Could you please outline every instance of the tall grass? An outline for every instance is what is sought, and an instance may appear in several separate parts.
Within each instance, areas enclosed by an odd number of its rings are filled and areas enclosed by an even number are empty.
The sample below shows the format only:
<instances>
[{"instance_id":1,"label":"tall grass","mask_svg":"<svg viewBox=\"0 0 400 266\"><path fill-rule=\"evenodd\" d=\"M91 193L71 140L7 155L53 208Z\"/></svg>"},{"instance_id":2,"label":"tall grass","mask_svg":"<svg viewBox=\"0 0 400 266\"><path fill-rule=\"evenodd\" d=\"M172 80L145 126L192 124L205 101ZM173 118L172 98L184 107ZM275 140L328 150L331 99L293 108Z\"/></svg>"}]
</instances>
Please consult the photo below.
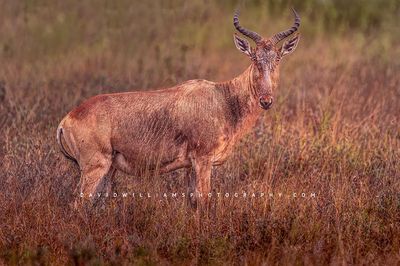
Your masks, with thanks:
<instances>
[{"instance_id":1,"label":"tall grass","mask_svg":"<svg viewBox=\"0 0 400 266\"><path fill-rule=\"evenodd\" d=\"M398 1L360 1L348 3L343 1L248 1L243 4L241 19L243 24L266 36L289 26L292 18L288 7L294 5L302 16L302 40L295 53L282 63L281 82L274 107L263 114L256 128L242 141L226 164L212 172L213 192L229 192L231 197L212 198L212 215L204 219L199 229L191 211L181 197L123 198L109 199L106 205L89 213L73 211L69 205L79 178L78 168L61 155L55 142L55 129L64 115L87 97L101 93L165 87L192 78L224 80L237 76L251 62L235 49L232 39L232 12L236 5L235 1L151 1L43 1L3 1L0 13L0 145L0 260L7 264L231 264L381 264L394 265L400 261L400 165L400 120L399 32L396 26L399 9ZM185 192L184 172L178 171L170 175L131 177L118 172L116 192L159 193ZM251 192L266 192L265 197L252 198ZM251 194L243 199L243 191ZM239 192L238 199L231 195Z\"/></svg>"}]
</instances>

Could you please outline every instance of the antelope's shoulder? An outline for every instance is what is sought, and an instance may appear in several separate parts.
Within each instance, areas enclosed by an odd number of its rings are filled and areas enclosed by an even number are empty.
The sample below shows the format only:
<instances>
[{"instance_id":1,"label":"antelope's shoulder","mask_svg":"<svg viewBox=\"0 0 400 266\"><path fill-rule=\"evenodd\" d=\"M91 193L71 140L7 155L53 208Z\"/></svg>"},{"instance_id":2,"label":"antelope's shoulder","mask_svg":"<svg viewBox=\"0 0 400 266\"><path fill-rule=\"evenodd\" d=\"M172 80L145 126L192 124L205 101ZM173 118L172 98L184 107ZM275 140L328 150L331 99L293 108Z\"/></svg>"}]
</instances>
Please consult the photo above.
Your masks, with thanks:
<instances>
[{"instance_id":1,"label":"antelope's shoulder","mask_svg":"<svg viewBox=\"0 0 400 266\"><path fill-rule=\"evenodd\" d=\"M215 82L210 81L203 79L194 79L183 82L177 86L180 86L184 85L187 86L214 86L215 84Z\"/></svg>"},{"instance_id":2,"label":"antelope's shoulder","mask_svg":"<svg viewBox=\"0 0 400 266\"><path fill-rule=\"evenodd\" d=\"M201 79L192 79L194 80L189 80L182 83L176 86L178 88L185 91L186 92L191 92L193 91L207 89L215 87L215 83L207 80Z\"/></svg>"}]
</instances>

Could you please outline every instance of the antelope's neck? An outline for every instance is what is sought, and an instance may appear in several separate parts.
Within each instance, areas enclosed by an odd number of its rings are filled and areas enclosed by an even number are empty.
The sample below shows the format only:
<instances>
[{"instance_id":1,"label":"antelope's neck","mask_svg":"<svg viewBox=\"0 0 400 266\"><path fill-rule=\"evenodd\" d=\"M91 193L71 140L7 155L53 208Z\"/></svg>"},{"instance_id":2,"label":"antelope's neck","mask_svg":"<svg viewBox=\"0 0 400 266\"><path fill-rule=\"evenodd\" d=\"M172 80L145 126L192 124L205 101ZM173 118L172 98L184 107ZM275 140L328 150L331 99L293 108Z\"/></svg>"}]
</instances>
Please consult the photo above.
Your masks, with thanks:
<instances>
[{"instance_id":1,"label":"antelope's neck","mask_svg":"<svg viewBox=\"0 0 400 266\"><path fill-rule=\"evenodd\" d=\"M236 127L238 126L251 127L261 112L262 111L258 103L258 98L259 84L257 84L256 74L255 72L256 67L252 64L241 74L235 78L226 82L218 83L217 87L223 90L227 104L232 114L236 121Z\"/></svg>"},{"instance_id":2,"label":"antelope's neck","mask_svg":"<svg viewBox=\"0 0 400 266\"><path fill-rule=\"evenodd\" d=\"M258 71L255 65L251 64L244 72L232 80L237 84L236 88L237 92L237 93L242 94L249 98L249 99L257 108L258 104L259 93L261 89L261 85L259 81L258 74L259 76Z\"/></svg>"}]
</instances>

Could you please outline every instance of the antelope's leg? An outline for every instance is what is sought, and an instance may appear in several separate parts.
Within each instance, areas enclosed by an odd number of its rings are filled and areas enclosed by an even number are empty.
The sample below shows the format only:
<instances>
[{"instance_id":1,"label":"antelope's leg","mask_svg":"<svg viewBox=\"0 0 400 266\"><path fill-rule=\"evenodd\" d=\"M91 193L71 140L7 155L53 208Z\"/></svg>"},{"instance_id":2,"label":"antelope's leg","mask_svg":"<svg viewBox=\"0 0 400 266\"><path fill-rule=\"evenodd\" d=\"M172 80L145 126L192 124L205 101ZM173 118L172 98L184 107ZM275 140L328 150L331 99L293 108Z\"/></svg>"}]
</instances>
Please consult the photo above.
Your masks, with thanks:
<instances>
[{"instance_id":1,"label":"antelope's leg","mask_svg":"<svg viewBox=\"0 0 400 266\"><path fill-rule=\"evenodd\" d=\"M193 168L191 167L186 169L186 179L185 179L187 187L187 192L188 202L189 206L193 208L197 208L196 191L196 175Z\"/></svg>"},{"instance_id":2,"label":"antelope's leg","mask_svg":"<svg viewBox=\"0 0 400 266\"><path fill-rule=\"evenodd\" d=\"M80 196L83 196L83 199L88 199L92 203L96 203L96 199L98 199L97 193L105 192L104 190L106 186L107 180L106 176L109 174L112 162L111 153L110 155L99 152L95 152L88 160L82 160L81 170L80 191ZM75 202L75 206L78 204Z\"/></svg>"},{"instance_id":3,"label":"antelope's leg","mask_svg":"<svg viewBox=\"0 0 400 266\"><path fill-rule=\"evenodd\" d=\"M117 170L115 167L111 166L111 167L108 173L105 177L105 181L104 181L106 184L106 191L107 193L111 193L115 192L115 182L114 177Z\"/></svg>"},{"instance_id":4,"label":"antelope's leg","mask_svg":"<svg viewBox=\"0 0 400 266\"><path fill-rule=\"evenodd\" d=\"M210 157L201 157L199 158L195 158L192 160L193 168L195 172L195 176L191 184L195 186L195 196L200 199L201 207L205 207L208 208L207 203L208 205L209 199L208 194L211 190L211 175L212 165Z\"/></svg>"}]
</instances>

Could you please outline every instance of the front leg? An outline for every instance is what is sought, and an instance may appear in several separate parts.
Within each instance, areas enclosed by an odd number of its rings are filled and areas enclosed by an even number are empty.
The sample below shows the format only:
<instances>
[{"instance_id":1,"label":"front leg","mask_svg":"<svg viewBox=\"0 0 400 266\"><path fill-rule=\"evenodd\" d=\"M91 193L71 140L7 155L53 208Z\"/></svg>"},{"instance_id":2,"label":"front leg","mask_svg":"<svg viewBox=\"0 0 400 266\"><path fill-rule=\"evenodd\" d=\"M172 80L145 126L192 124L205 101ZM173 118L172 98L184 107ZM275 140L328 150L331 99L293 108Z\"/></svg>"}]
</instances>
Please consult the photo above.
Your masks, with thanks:
<instances>
[{"instance_id":1,"label":"front leg","mask_svg":"<svg viewBox=\"0 0 400 266\"><path fill-rule=\"evenodd\" d=\"M198 200L200 205L201 209L208 209L209 198L208 195L211 190L211 176L212 164L211 159L208 155L203 157L196 157L192 158L192 166L194 170L194 175L189 175L189 190L194 192L194 199L196 203L194 204L196 207Z\"/></svg>"}]
</instances>

